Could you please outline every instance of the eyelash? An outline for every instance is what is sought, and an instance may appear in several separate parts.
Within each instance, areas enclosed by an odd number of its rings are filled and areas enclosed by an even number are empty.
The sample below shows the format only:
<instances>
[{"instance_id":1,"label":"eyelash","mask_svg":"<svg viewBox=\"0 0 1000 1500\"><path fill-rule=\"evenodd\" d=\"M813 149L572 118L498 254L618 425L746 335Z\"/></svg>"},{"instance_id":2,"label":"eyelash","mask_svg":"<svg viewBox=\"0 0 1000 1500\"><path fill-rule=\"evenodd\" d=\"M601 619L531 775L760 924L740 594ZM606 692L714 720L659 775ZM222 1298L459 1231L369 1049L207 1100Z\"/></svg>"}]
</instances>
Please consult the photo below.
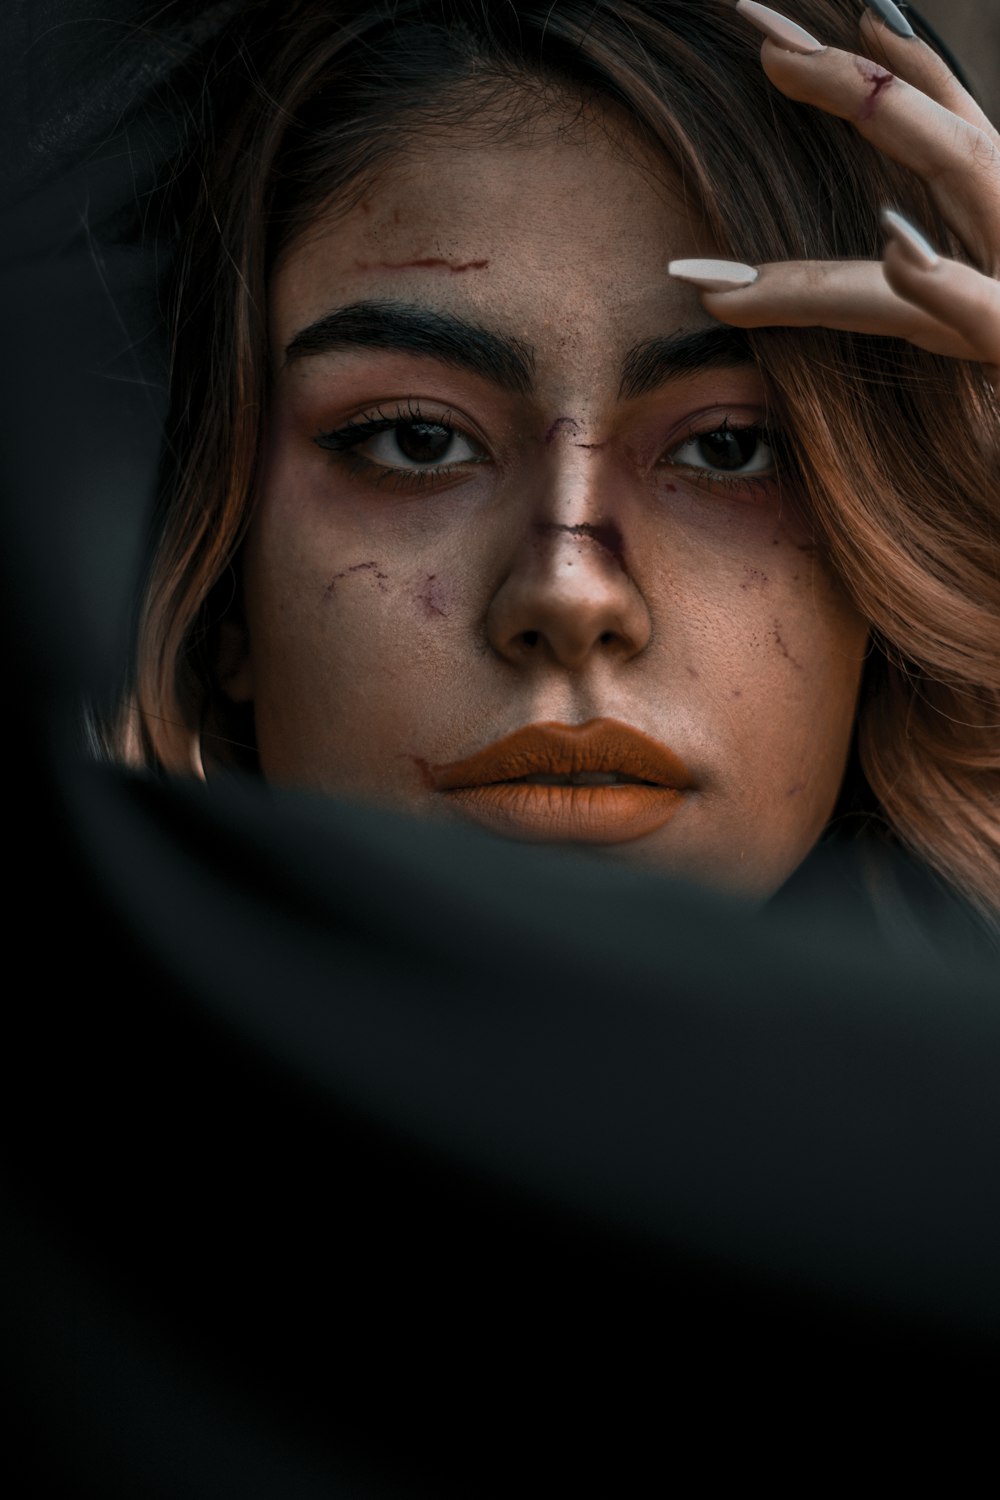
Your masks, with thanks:
<instances>
[{"instance_id":1,"label":"eyelash","mask_svg":"<svg viewBox=\"0 0 1000 1500\"><path fill-rule=\"evenodd\" d=\"M386 413L380 406L359 419L351 419L339 428L317 435L314 439L318 446L331 452L354 473L365 473L370 483L400 491L416 492L471 462L484 462L480 459L410 470L373 462L354 452L361 444L384 431L411 423L426 423L447 432L467 436L450 421L450 412L428 418L421 411L419 404L408 399L405 406ZM782 435L762 423L734 424L726 418L709 426L693 427L673 446L672 453L699 439L727 432L754 435L772 449L774 459L770 470L751 475L730 475L721 470L701 469L694 465L681 464L673 466L697 475L701 483L754 498L761 485L774 484L783 450Z\"/></svg>"},{"instance_id":2,"label":"eyelash","mask_svg":"<svg viewBox=\"0 0 1000 1500\"><path fill-rule=\"evenodd\" d=\"M379 407L374 408L375 415L367 414L359 420L351 419L339 428L316 436L314 440L319 447L332 451L351 473L365 473L370 482L378 486L386 485L397 490L417 491L459 468L455 463L413 470L406 470L372 462L352 450L380 433L408 423L427 423L448 432L465 436L450 420L450 412L428 418L422 413L418 403L408 400L404 410L401 406L388 414Z\"/></svg>"},{"instance_id":3,"label":"eyelash","mask_svg":"<svg viewBox=\"0 0 1000 1500\"><path fill-rule=\"evenodd\" d=\"M702 469L692 465L680 464L672 466L699 475L699 481L711 487L724 489L734 494L739 491L749 498L754 498L762 485L774 485L782 468L787 461L788 455L783 434L762 422L731 423L727 415L722 421L702 426L694 426L675 444L667 458L667 465L672 454L694 441L723 433L751 434L771 449L772 461L770 468L758 474L743 475L727 473L721 470Z\"/></svg>"}]
</instances>

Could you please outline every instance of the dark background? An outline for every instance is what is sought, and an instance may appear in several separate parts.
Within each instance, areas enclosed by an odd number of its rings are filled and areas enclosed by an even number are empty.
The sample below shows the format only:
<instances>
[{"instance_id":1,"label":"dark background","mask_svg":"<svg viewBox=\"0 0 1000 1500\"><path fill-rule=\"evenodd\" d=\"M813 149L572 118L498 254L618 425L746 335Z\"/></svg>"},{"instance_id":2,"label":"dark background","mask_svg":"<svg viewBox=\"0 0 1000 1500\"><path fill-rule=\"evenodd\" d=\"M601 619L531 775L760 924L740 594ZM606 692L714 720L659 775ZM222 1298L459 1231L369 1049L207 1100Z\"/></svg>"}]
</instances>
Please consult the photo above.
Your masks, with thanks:
<instances>
[{"instance_id":1,"label":"dark background","mask_svg":"<svg viewBox=\"0 0 1000 1500\"><path fill-rule=\"evenodd\" d=\"M919 11L953 52L979 93L982 106L995 124L1000 123L1000 0L920 0Z\"/></svg>"}]
</instances>

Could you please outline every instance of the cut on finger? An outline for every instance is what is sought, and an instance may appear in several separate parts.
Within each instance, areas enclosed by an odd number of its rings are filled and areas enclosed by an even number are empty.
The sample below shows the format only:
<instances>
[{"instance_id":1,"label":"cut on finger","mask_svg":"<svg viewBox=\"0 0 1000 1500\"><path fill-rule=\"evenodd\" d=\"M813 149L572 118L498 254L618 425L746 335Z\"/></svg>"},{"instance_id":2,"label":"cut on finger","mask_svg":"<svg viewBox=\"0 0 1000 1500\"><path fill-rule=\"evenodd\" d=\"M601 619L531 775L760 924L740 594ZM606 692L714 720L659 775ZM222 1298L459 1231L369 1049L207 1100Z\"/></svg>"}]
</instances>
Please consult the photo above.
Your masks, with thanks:
<instances>
[{"instance_id":1,"label":"cut on finger","mask_svg":"<svg viewBox=\"0 0 1000 1500\"><path fill-rule=\"evenodd\" d=\"M929 45L918 36L905 38L895 35L889 27L871 11L865 9L858 26L862 40L872 57L899 77L972 126L987 133L1000 147L1000 136L996 127L955 75L945 60Z\"/></svg>"}]
</instances>

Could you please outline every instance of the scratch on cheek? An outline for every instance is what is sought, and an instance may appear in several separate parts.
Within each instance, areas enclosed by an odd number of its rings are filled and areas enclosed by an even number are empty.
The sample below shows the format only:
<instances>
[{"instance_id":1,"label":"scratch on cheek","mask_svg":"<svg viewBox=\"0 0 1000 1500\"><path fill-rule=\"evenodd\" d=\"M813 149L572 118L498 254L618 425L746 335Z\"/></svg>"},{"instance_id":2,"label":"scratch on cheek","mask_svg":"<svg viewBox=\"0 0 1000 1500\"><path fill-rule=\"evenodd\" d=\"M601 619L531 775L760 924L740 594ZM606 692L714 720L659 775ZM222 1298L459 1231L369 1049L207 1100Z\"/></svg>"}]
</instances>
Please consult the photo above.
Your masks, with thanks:
<instances>
[{"instance_id":1,"label":"scratch on cheek","mask_svg":"<svg viewBox=\"0 0 1000 1500\"><path fill-rule=\"evenodd\" d=\"M870 85L870 90L858 114L859 121L866 121L873 116L882 92L895 80L895 76L871 60L857 56L856 62L862 76Z\"/></svg>"},{"instance_id":2,"label":"scratch on cheek","mask_svg":"<svg viewBox=\"0 0 1000 1500\"><path fill-rule=\"evenodd\" d=\"M686 668L687 675L694 680L700 680L700 674L695 669L689 665Z\"/></svg>"},{"instance_id":3,"label":"scratch on cheek","mask_svg":"<svg viewBox=\"0 0 1000 1500\"><path fill-rule=\"evenodd\" d=\"M734 688L731 693L731 696L735 699L740 699L742 696L742 690L738 688Z\"/></svg>"},{"instance_id":4,"label":"scratch on cheek","mask_svg":"<svg viewBox=\"0 0 1000 1500\"><path fill-rule=\"evenodd\" d=\"M355 262L355 269L362 271L377 269L444 268L454 273L461 273L470 270L486 269L490 263L488 259L473 260L465 263L454 263L438 257L428 257L405 262Z\"/></svg>"},{"instance_id":5,"label":"scratch on cheek","mask_svg":"<svg viewBox=\"0 0 1000 1500\"><path fill-rule=\"evenodd\" d=\"M801 781L798 781L788 788L786 795L790 798L799 794L805 789L805 783Z\"/></svg>"},{"instance_id":6,"label":"scratch on cheek","mask_svg":"<svg viewBox=\"0 0 1000 1500\"><path fill-rule=\"evenodd\" d=\"M370 573L379 590L383 593L387 591L385 586L388 576L379 569L377 562L372 560L350 566L332 577L324 590L324 595L328 597L332 596L338 582L355 574L364 573Z\"/></svg>"},{"instance_id":7,"label":"scratch on cheek","mask_svg":"<svg viewBox=\"0 0 1000 1500\"><path fill-rule=\"evenodd\" d=\"M428 575L423 588L416 597L424 612L429 617L448 617L448 611L445 607L445 592L443 587L437 580L437 575Z\"/></svg>"},{"instance_id":8,"label":"scratch on cheek","mask_svg":"<svg viewBox=\"0 0 1000 1500\"><path fill-rule=\"evenodd\" d=\"M782 637L780 620L774 619L773 636L776 647L780 654L797 670L803 670L803 664L792 655Z\"/></svg>"}]
</instances>

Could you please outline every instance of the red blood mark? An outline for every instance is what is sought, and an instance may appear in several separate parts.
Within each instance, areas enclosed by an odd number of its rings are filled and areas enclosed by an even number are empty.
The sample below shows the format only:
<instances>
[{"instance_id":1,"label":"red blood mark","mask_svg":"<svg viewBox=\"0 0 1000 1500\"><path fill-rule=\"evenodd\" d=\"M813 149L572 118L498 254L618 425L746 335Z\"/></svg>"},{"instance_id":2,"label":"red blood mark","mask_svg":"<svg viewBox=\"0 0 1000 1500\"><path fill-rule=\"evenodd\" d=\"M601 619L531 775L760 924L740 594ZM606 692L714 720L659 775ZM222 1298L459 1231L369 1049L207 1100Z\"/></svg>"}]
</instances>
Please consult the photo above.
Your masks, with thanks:
<instances>
[{"instance_id":1,"label":"red blood mark","mask_svg":"<svg viewBox=\"0 0 1000 1500\"><path fill-rule=\"evenodd\" d=\"M860 121L866 121L873 115L880 95L894 80L894 75L867 58L856 57L855 60L862 76L870 85L870 90L857 116Z\"/></svg>"},{"instance_id":2,"label":"red blood mark","mask_svg":"<svg viewBox=\"0 0 1000 1500\"><path fill-rule=\"evenodd\" d=\"M792 666L798 670L802 670L802 663L791 654L781 635L781 627L779 619L774 619L773 635L776 647L780 653Z\"/></svg>"},{"instance_id":3,"label":"red blood mark","mask_svg":"<svg viewBox=\"0 0 1000 1500\"><path fill-rule=\"evenodd\" d=\"M359 205L361 211L365 214L369 214L371 211L371 205L367 199L362 199Z\"/></svg>"},{"instance_id":4,"label":"red blood mark","mask_svg":"<svg viewBox=\"0 0 1000 1500\"><path fill-rule=\"evenodd\" d=\"M731 696L736 699L742 698L742 690L737 688L732 690Z\"/></svg>"},{"instance_id":5,"label":"red blood mark","mask_svg":"<svg viewBox=\"0 0 1000 1500\"><path fill-rule=\"evenodd\" d=\"M355 268L364 271L376 269L443 268L455 273L487 268L489 264L489 259L476 260L463 263L452 263L442 258L428 257L399 263L381 262L376 263L356 261Z\"/></svg>"},{"instance_id":6,"label":"red blood mark","mask_svg":"<svg viewBox=\"0 0 1000 1500\"><path fill-rule=\"evenodd\" d=\"M583 523L575 525L569 525L554 523L537 523L536 529L540 535L550 535L562 533L591 539L611 555L623 571L626 569L623 538L619 526L612 520L603 520L596 523Z\"/></svg>"},{"instance_id":7,"label":"red blood mark","mask_svg":"<svg viewBox=\"0 0 1000 1500\"><path fill-rule=\"evenodd\" d=\"M796 544L796 550L806 554L814 554L819 550L817 543L811 542L809 543Z\"/></svg>"},{"instance_id":8,"label":"red blood mark","mask_svg":"<svg viewBox=\"0 0 1000 1500\"><path fill-rule=\"evenodd\" d=\"M793 784L788 790L786 796L791 797L799 794L805 789L805 782L800 781Z\"/></svg>"},{"instance_id":9,"label":"red blood mark","mask_svg":"<svg viewBox=\"0 0 1000 1500\"><path fill-rule=\"evenodd\" d=\"M568 427L574 432L578 430L579 426L578 422L570 416L560 416L551 423L544 436L544 444L549 445L563 427Z\"/></svg>"},{"instance_id":10,"label":"red blood mark","mask_svg":"<svg viewBox=\"0 0 1000 1500\"><path fill-rule=\"evenodd\" d=\"M368 561L350 566L332 577L324 592L327 597L333 594L337 582L354 574L366 572L371 573L380 591L386 592L385 584L388 576L379 570L378 565L375 561Z\"/></svg>"},{"instance_id":11,"label":"red blood mark","mask_svg":"<svg viewBox=\"0 0 1000 1500\"><path fill-rule=\"evenodd\" d=\"M448 617L448 611L445 607L446 598L444 588L438 581L438 575L428 575L423 588L416 597L424 612L429 617Z\"/></svg>"}]
</instances>

